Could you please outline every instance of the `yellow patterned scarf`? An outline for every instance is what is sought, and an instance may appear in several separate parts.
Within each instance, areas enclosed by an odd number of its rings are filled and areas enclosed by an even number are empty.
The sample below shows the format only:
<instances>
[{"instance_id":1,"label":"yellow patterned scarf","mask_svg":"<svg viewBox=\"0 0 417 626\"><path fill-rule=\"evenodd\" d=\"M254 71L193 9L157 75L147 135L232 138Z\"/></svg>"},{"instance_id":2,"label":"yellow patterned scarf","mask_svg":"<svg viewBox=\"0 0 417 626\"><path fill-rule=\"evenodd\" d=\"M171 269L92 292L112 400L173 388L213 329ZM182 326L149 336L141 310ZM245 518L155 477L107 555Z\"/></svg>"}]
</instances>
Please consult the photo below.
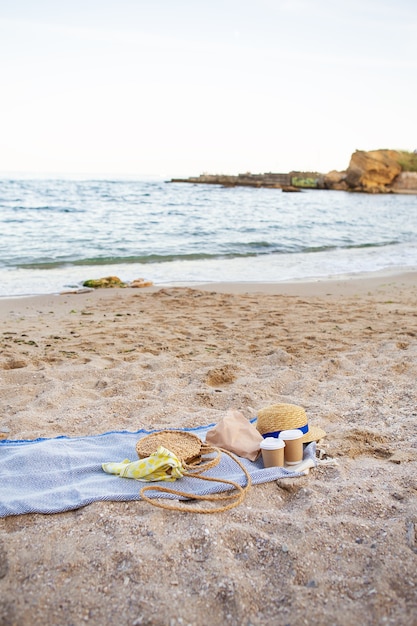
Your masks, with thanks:
<instances>
[{"instance_id":1,"label":"yellow patterned scarf","mask_svg":"<svg viewBox=\"0 0 417 626\"><path fill-rule=\"evenodd\" d=\"M107 473L116 474L122 477L131 478L144 482L163 481L174 481L184 475L184 469L179 459L171 452L160 445L156 452L145 458L132 462L128 458L119 463L115 462L103 463L101 468Z\"/></svg>"}]
</instances>

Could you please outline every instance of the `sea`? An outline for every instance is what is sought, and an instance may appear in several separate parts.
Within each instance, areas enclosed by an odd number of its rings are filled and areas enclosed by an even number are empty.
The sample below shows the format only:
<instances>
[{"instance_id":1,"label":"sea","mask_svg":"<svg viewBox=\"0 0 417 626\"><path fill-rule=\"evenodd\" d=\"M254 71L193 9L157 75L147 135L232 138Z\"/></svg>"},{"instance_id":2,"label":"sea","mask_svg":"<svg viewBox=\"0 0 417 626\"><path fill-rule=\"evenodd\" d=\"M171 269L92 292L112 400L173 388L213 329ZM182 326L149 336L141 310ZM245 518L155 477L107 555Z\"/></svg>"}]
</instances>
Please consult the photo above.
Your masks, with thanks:
<instances>
[{"instance_id":1,"label":"sea","mask_svg":"<svg viewBox=\"0 0 417 626\"><path fill-rule=\"evenodd\" d=\"M363 275L374 272L398 272L417 269L417 195L367 194L325 190L304 190L298 193L286 193L279 189L222 186L171 182L167 180L44 178L4 178L0 179L0 297L58 293L81 288L87 279L117 276L124 281L143 278L161 286L186 285L215 282L279 282L314 280Z\"/></svg>"}]
</instances>

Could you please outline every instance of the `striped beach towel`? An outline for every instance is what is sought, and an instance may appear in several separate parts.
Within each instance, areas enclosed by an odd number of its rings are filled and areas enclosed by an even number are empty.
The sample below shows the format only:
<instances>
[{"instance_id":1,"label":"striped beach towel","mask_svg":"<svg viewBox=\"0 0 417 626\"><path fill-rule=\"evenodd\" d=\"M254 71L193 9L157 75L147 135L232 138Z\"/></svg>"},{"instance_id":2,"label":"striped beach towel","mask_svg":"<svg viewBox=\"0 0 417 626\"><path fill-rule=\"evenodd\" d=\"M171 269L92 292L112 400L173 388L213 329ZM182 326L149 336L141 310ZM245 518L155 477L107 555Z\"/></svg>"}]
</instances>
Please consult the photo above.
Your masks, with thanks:
<instances>
[{"instance_id":1,"label":"striped beach towel","mask_svg":"<svg viewBox=\"0 0 417 626\"><path fill-rule=\"evenodd\" d=\"M30 513L50 514L79 508L95 501L131 501L140 499L139 491L143 484L131 479L105 473L101 464L111 461L121 461L127 458L136 460L135 446L138 439L154 431L140 430L135 432L117 431L83 437L70 437L64 436L31 440L0 440L0 517ZM294 477L303 474L298 471L291 471L285 468L264 468L261 458L254 462L239 457L251 476L254 485L286 477ZM208 476L230 479L244 486L247 480L240 468L227 455L223 455L219 465L207 471ZM179 482L181 491L201 495L224 491L228 487L221 483L200 481L185 476ZM310 460L310 467L315 465L316 445L315 441L304 448L304 460ZM186 430L197 435L204 441L207 432L214 424Z\"/></svg>"}]
</instances>

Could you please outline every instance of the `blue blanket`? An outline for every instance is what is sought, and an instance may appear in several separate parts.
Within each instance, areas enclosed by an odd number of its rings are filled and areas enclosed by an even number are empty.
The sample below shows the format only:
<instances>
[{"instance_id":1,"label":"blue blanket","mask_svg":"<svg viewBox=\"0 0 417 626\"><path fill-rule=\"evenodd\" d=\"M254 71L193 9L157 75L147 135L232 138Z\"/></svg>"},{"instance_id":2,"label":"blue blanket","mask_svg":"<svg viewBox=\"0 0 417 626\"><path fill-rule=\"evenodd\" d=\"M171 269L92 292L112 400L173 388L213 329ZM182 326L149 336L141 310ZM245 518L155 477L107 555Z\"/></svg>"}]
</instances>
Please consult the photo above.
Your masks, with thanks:
<instances>
[{"instance_id":1,"label":"blue blanket","mask_svg":"<svg viewBox=\"0 0 417 626\"><path fill-rule=\"evenodd\" d=\"M129 460L137 460L135 446L138 440L153 431L140 430L136 432L119 431L84 437L62 437L32 440L0 440L0 517L29 513L54 513L76 509L98 500L117 501L140 500L139 491L145 483L105 473L101 467L103 462ZM301 473L283 468L264 469L262 459L252 462L239 458L251 474L253 485L286 477L299 476ZM221 483L202 481L185 476L178 483L156 483L175 487L190 494L191 499L195 493L199 495L224 491L228 486ZM246 479L241 469L227 455L223 455L219 465L207 471L206 475L232 480L244 486ZM207 432L213 425L184 430L197 434L204 441ZM304 458L315 460L316 445L314 442L305 447Z\"/></svg>"}]
</instances>

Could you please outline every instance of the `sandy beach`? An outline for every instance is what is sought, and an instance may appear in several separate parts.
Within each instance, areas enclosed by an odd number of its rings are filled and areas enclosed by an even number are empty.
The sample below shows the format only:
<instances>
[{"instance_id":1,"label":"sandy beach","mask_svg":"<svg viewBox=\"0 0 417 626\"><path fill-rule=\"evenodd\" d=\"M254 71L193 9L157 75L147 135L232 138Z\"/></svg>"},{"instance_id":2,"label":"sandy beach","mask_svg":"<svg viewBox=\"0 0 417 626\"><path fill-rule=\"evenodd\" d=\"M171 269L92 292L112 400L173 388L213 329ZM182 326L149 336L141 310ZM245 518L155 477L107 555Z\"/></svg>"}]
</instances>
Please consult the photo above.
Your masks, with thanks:
<instances>
[{"instance_id":1,"label":"sandy beach","mask_svg":"<svg viewBox=\"0 0 417 626\"><path fill-rule=\"evenodd\" d=\"M227 512L209 515L164 511L143 502L98 502L71 512L51 515L31 514L0 519L0 622L1 626L74 625L184 626L231 625L415 625L417 621L417 273L301 283L222 283L177 287L105 290L0 300L1 344L0 367L0 437L10 439L92 435L114 430L182 428L216 423L230 409L238 409L249 419L271 403L287 402L305 407L310 422L328 433L318 445L318 465L306 476L253 486L243 504Z\"/></svg>"}]
</instances>

